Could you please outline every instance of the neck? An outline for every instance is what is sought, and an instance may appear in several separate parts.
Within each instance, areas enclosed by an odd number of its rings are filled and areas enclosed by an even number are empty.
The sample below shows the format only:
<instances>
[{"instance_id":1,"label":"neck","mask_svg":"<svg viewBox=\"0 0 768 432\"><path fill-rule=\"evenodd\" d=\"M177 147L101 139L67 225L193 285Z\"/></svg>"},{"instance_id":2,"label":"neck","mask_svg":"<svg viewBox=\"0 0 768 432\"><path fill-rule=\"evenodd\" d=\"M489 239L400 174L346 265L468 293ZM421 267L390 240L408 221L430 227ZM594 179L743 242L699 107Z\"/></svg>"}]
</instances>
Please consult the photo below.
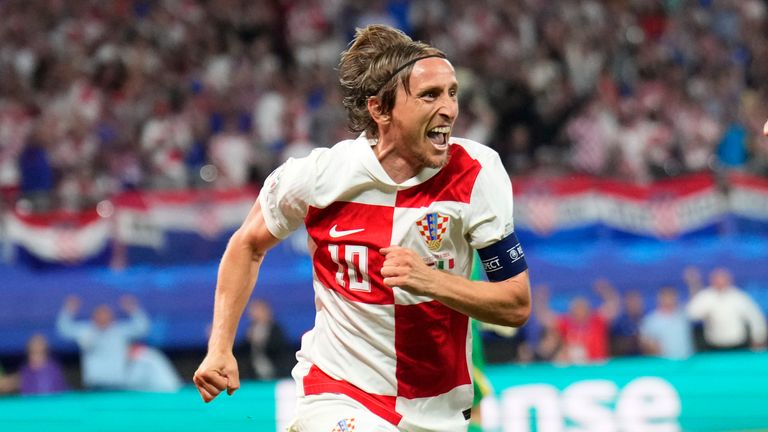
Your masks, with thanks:
<instances>
[{"instance_id":1,"label":"neck","mask_svg":"<svg viewBox=\"0 0 768 432\"><path fill-rule=\"evenodd\" d=\"M413 177L419 173L423 167L414 161L410 160L397 149L392 140L387 140L380 137L377 143L373 148L374 153L384 170L391 179L399 184Z\"/></svg>"}]
</instances>

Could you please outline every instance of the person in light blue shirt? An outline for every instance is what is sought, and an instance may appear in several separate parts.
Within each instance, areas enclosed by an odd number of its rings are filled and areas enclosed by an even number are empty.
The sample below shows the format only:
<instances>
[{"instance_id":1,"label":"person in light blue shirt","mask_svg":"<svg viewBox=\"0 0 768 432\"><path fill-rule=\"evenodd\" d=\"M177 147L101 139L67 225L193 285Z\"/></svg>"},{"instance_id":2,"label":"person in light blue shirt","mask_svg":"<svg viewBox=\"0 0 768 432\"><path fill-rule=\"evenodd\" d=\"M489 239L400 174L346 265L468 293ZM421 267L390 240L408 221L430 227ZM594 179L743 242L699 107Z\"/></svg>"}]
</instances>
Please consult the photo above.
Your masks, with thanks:
<instances>
[{"instance_id":1,"label":"person in light blue shirt","mask_svg":"<svg viewBox=\"0 0 768 432\"><path fill-rule=\"evenodd\" d=\"M120 306L128 316L127 320L115 320L112 308L104 304L97 306L94 310L89 321L76 321L75 316L80 309L81 302L77 296L71 296L65 302L58 316L57 323L57 331L61 337L75 341L81 349L81 365L83 385L89 389L126 389L129 360L129 351L132 341L142 337L148 333L150 326L149 319L134 297L125 296L120 299Z\"/></svg>"},{"instance_id":2,"label":"person in light blue shirt","mask_svg":"<svg viewBox=\"0 0 768 432\"><path fill-rule=\"evenodd\" d=\"M663 287L657 295L657 308L645 317L640 324L640 332L641 344L644 353L672 359L684 359L694 354L694 347L691 323L684 309L679 306L677 291L672 287Z\"/></svg>"}]
</instances>

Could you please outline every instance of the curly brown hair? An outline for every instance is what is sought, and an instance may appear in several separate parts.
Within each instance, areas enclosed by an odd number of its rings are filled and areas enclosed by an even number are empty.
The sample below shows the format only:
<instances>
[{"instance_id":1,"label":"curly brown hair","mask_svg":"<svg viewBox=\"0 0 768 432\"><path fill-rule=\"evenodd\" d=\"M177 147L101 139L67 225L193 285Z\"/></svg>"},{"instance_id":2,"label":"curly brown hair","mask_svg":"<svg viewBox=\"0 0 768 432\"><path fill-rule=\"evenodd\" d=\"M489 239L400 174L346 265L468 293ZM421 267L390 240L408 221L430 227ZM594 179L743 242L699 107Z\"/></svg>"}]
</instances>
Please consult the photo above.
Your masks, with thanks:
<instances>
[{"instance_id":1,"label":"curly brown hair","mask_svg":"<svg viewBox=\"0 0 768 432\"><path fill-rule=\"evenodd\" d=\"M398 81L402 83L406 92L410 93L409 80L414 64L408 64L421 57L430 56L446 57L442 51L420 41L414 41L402 31L383 25L371 25L364 28L358 28L354 38L347 49L342 53L338 68L343 97L343 104L347 112L349 130L353 132L365 132L370 139L378 136L378 129L368 110L367 103L368 98L374 96L380 99L381 114L388 114L394 109Z\"/></svg>"}]
</instances>

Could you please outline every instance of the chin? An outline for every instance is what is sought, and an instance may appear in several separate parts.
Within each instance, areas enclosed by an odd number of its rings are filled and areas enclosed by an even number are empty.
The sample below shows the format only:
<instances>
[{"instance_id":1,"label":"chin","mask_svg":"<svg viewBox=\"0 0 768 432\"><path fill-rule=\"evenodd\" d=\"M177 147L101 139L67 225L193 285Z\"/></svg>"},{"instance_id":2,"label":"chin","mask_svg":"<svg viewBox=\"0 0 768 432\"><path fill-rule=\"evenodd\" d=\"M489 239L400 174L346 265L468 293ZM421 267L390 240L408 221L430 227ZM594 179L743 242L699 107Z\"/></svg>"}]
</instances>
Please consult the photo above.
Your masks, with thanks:
<instances>
[{"instance_id":1,"label":"chin","mask_svg":"<svg viewBox=\"0 0 768 432\"><path fill-rule=\"evenodd\" d=\"M431 168L441 168L448 164L449 159L449 155L447 151L444 154L427 157L424 162L424 166Z\"/></svg>"}]
</instances>

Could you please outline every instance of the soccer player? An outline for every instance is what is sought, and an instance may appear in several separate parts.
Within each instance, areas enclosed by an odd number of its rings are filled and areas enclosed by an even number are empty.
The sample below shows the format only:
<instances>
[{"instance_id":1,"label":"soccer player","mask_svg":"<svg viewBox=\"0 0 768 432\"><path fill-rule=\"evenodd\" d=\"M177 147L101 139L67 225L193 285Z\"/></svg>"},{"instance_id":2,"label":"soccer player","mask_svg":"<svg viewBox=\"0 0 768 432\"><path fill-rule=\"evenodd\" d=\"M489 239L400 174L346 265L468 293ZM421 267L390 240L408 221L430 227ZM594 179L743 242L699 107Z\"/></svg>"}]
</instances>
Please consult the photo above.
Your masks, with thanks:
<instances>
[{"instance_id":1,"label":"soccer player","mask_svg":"<svg viewBox=\"0 0 768 432\"><path fill-rule=\"evenodd\" d=\"M387 26L375 25L358 30L353 41L341 56L339 71L350 128L360 134L356 139L343 141L330 148L317 149L305 158L289 160L268 177L257 200L242 226L233 234L222 257L218 275L212 328L207 353L193 379L204 401L210 401L223 391L232 394L239 386L238 368L232 351L236 327L256 281L260 265L267 251L303 223L307 228L313 264L316 317L314 328L304 335L293 373L298 389L297 415L290 430L303 432L356 431L457 431L467 429L473 399L470 318L507 326L521 326L527 319L531 310L529 279L523 252L513 230L512 192L509 178L496 152L478 143L450 136L458 111L458 84L454 69L443 52ZM469 281L474 249L478 251L490 281Z\"/></svg>"}]
</instances>

